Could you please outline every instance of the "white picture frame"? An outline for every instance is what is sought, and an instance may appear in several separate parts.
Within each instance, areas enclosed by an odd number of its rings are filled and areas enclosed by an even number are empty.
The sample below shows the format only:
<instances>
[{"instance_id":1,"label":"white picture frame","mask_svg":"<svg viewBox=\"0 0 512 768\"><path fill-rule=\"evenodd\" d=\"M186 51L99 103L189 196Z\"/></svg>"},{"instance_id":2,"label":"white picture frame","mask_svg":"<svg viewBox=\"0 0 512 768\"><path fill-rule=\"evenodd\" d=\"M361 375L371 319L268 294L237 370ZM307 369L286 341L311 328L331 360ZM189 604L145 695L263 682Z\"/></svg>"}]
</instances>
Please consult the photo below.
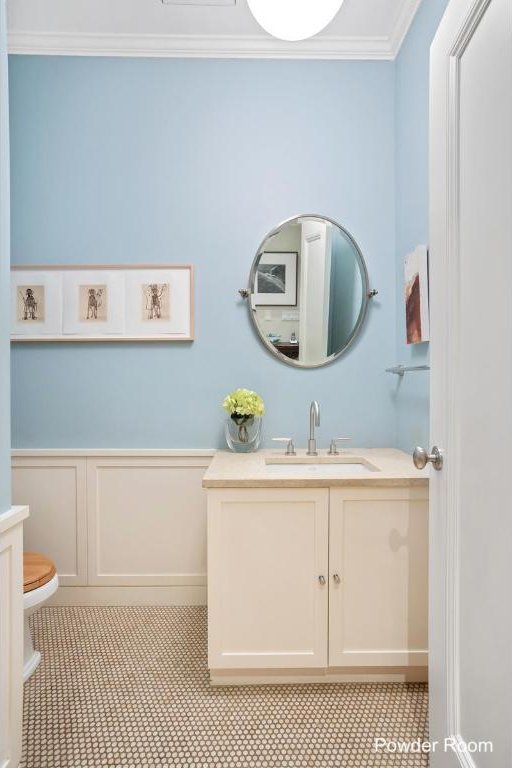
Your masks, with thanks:
<instances>
[{"instance_id":1,"label":"white picture frame","mask_svg":"<svg viewBox=\"0 0 512 768\"><path fill-rule=\"evenodd\" d=\"M11 272L11 341L16 342L43 341L190 341L194 340L193 267L189 264L138 264L134 265L63 265L13 266ZM157 287L168 285L167 295Z\"/></svg>"},{"instance_id":2,"label":"white picture frame","mask_svg":"<svg viewBox=\"0 0 512 768\"><path fill-rule=\"evenodd\" d=\"M276 252L262 252L254 274L254 291L252 299L253 306L297 306L297 274L298 252Z\"/></svg>"}]
</instances>

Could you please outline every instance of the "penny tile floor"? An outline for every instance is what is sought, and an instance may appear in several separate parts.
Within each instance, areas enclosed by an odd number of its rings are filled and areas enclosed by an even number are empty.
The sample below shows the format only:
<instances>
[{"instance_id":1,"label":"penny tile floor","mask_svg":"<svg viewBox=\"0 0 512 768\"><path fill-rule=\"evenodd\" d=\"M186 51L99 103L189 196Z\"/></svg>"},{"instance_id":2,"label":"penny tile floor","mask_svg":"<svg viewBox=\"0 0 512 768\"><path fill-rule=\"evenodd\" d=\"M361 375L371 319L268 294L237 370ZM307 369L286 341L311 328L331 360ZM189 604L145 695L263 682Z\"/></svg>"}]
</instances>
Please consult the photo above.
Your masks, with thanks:
<instances>
[{"instance_id":1,"label":"penny tile floor","mask_svg":"<svg viewBox=\"0 0 512 768\"><path fill-rule=\"evenodd\" d=\"M44 656L39 669L25 685L24 708L24 747L21 768L183 767L196 768L417 768L429 765L427 755L374 753L375 737L405 741L427 738L427 686L422 684L364 684L284 685L211 688L208 680L205 607L43 607L32 619L35 643Z\"/></svg>"}]
</instances>

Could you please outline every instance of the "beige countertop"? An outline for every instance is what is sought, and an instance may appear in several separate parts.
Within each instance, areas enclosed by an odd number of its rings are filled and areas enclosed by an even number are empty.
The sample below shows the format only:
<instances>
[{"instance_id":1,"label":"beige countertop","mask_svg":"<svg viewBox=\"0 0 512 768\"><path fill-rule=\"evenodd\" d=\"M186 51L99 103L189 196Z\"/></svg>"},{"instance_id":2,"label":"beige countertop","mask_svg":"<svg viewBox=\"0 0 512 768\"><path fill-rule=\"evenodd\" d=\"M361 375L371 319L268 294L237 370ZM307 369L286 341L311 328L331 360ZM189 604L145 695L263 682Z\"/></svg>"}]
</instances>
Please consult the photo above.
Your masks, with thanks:
<instances>
[{"instance_id":1,"label":"beige countertop","mask_svg":"<svg viewBox=\"0 0 512 768\"><path fill-rule=\"evenodd\" d=\"M429 469L421 471L414 467L411 455L399 450L386 448L364 449L351 448L343 450L338 457L328 457L325 449L319 451L319 463L311 467L311 457L307 457L305 450L297 450L297 457L286 457L283 450L270 449L246 454L239 454L227 451L217 451L203 478L203 488L268 487L314 487L367 486L428 486Z\"/></svg>"}]
</instances>

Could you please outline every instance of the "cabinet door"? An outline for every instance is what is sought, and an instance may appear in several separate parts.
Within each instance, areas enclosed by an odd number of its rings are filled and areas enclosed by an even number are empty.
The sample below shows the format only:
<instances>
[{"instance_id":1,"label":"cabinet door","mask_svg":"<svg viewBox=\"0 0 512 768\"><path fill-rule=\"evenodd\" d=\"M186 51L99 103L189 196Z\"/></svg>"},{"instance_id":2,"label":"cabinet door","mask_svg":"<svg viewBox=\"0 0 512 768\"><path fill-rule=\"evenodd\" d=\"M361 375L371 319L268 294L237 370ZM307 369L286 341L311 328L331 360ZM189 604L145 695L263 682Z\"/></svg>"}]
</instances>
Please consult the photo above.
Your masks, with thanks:
<instances>
[{"instance_id":1,"label":"cabinet door","mask_svg":"<svg viewBox=\"0 0 512 768\"><path fill-rule=\"evenodd\" d=\"M427 664L428 542L428 505L427 488L331 489L330 504L330 547L329 666L423 666Z\"/></svg>"},{"instance_id":2,"label":"cabinet door","mask_svg":"<svg viewBox=\"0 0 512 768\"><path fill-rule=\"evenodd\" d=\"M322 667L327 665L328 597L328 489L218 489L208 493L208 619L209 665L211 669Z\"/></svg>"}]
</instances>

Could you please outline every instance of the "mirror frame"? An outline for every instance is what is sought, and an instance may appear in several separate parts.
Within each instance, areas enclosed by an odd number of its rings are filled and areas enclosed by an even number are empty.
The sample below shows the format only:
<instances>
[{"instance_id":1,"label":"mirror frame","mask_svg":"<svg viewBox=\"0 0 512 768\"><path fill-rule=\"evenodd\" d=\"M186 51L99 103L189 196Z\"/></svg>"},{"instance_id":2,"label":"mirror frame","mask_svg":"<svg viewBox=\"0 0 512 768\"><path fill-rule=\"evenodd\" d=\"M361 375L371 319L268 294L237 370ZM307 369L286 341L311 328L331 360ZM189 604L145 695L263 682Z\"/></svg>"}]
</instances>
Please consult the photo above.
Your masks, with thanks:
<instances>
[{"instance_id":1,"label":"mirror frame","mask_svg":"<svg viewBox=\"0 0 512 768\"><path fill-rule=\"evenodd\" d=\"M310 213L297 215L290 217L268 232L261 242L253 260L249 276L249 287L247 293L249 314L256 334L266 348L271 354L282 362L294 368L307 369L320 368L333 362L347 352L357 338L367 316L369 300L377 293L370 289L368 272L362 252L354 238L348 230L333 219L323 215ZM304 218L314 219L327 222L336 227L341 231L353 247L359 265L362 281L362 304L356 324L344 347L321 362L312 364L304 364L281 353L262 333L256 320L256 307L253 303L256 276L259 260L266 242L272 237L276 235L286 226Z\"/></svg>"}]
</instances>

